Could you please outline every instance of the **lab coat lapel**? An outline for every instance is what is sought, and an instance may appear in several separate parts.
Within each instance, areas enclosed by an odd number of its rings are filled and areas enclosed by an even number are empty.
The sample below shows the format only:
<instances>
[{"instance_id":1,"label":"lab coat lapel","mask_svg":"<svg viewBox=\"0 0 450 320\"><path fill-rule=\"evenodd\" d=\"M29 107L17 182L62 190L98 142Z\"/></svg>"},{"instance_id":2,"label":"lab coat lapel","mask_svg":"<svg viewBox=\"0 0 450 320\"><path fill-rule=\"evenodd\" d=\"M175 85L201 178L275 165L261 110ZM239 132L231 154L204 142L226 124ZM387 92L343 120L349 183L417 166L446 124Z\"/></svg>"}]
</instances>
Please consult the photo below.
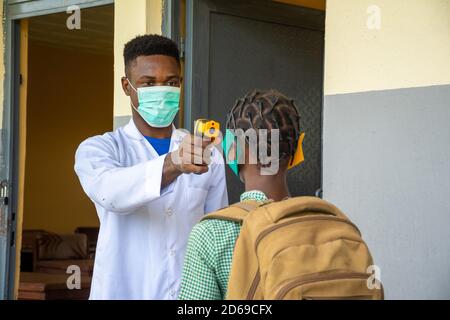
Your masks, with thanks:
<instances>
[{"instance_id":1,"label":"lab coat lapel","mask_svg":"<svg viewBox=\"0 0 450 320\"><path fill-rule=\"evenodd\" d=\"M159 156L156 151L151 145L144 137L138 129L134 122L132 118L124 128L124 130L128 137L133 140L138 141L144 144L146 148L150 150L152 158L155 158ZM183 137L187 134L183 130L177 129L173 124L173 130L171 138L171 142L169 152L171 152L177 149L182 141Z\"/></svg>"},{"instance_id":2,"label":"lab coat lapel","mask_svg":"<svg viewBox=\"0 0 450 320\"><path fill-rule=\"evenodd\" d=\"M137 128L133 120L134 119L130 119L129 123L124 127L124 131L128 137L134 140L142 141L144 138L144 137Z\"/></svg>"}]
</instances>

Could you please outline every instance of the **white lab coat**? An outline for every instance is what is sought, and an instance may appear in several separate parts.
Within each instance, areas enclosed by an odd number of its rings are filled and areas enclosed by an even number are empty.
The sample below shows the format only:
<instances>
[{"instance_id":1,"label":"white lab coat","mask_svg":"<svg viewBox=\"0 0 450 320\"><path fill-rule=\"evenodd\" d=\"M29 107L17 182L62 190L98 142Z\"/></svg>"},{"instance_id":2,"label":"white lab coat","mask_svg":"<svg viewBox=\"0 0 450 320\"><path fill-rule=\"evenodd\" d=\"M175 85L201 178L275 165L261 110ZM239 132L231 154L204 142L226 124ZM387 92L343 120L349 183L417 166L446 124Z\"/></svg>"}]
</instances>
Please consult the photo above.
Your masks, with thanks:
<instances>
[{"instance_id":1,"label":"white lab coat","mask_svg":"<svg viewBox=\"0 0 450 320\"><path fill-rule=\"evenodd\" d=\"M164 189L160 191L163 164L165 156L160 157L131 120L128 125L113 132L87 139L79 147L76 153L75 170L86 193L94 203L100 220L100 225L90 299L176 299L178 295L182 268L187 242L191 229L205 214L228 205L223 158L218 150L214 150L209 171L202 175L182 174L174 182ZM174 129L171 142L170 151L177 149L185 133Z\"/></svg>"}]
</instances>

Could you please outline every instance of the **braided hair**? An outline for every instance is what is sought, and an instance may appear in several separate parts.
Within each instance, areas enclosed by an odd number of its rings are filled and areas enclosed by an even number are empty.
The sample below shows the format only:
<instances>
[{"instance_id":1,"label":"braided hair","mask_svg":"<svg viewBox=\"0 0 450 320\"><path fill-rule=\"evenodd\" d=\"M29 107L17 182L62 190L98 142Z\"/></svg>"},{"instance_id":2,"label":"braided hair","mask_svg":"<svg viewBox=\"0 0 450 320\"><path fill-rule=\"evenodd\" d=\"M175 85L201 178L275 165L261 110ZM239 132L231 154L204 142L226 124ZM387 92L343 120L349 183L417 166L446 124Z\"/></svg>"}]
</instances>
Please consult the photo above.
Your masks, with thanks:
<instances>
[{"instance_id":1,"label":"braided hair","mask_svg":"<svg viewBox=\"0 0 450 320\"><path fill-rule=\"evenodd\" d=\"M279 92L273 89L268 91L255 90L247 94L242 98L237 100L234 106L228 114L226 127L233 130L242 129L244 132L251 128L256 130L265 129L269 132L273 129L279 129L279 160L285 159L289 160L295 153L297 147L300 134L300 117L296 106L294 100L285 96ZM270 134L268 134L267 149L269 153L271 149ZM261 164L262 160L258 154L258 162Z\"/></svg>"}]
</instances>

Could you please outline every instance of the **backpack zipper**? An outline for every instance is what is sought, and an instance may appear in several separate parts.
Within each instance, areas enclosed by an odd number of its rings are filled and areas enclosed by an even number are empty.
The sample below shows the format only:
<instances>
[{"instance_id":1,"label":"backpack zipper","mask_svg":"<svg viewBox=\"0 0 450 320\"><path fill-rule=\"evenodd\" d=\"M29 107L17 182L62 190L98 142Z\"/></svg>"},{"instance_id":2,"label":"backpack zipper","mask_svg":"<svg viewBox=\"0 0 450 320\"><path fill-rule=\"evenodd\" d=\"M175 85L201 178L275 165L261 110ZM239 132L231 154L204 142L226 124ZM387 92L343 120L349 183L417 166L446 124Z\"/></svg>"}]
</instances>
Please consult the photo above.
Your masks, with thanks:
<instances>
[{"instance_id":1,"label":"backpack zipper","mask_svg":"<svg viewBox=\"0 0 450 320\"><path fill-rule=\"evenodd\" d=\"M357 273L354 272L350 273L328 274L317 275L310 276L301 276L291 281L280 289L278 294L276 296L275 300L280 300L284 298L284 297L289 291L298 286L312 283L325 281L330 280L354 279L368 279L370 276L370 274ZM323 299L327 299L326 297Z\"/></svg>"},{"instance_id":2,"label":"backpack zipper","mask_svg":"<svg viewBox=\"0 0 450 320\"><path fill-rule=\"evenodd\" d=\"M337 217L333 214L329 213L322 213L323 216L316 216L318 215L302 217L282 223L271 227L267 229L260 233L255 242L255 253L258 248L258 246L262 239L270 233L280 228L293 224L301 222L319 220L324 220L342 222L347 224L351 226L358 231L361 236L360 230L350 221ZM260 275L259 270L256 274L249 291L247 296L247 300L252 300L256 291L258 285L260 281Z\"/></svg>"}]
</instances>

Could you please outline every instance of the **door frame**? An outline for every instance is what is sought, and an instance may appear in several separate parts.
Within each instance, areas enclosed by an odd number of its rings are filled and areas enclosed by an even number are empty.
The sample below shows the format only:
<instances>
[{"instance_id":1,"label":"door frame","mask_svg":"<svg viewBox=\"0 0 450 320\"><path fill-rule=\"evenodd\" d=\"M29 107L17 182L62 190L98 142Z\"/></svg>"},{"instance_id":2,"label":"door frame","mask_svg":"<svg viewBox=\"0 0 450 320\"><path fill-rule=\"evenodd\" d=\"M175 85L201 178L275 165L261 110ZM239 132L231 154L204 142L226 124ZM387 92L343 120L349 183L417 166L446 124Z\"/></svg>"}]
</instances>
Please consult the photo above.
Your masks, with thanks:
<instances>
[{"instance_id":1,"label":"door frame","mask_svg":"<svg viewBox=\"0 0 450 320\"><path fill-rule=\"evenodd\" d=\"M218 12L246 18L250 17L258 20L277 23L307 29L325 32L324 20L325 12L320 10L286 4L272 1L273 0L248 0L244 2L237 0L186 0L186 57L185 82L184 127L187 129L192 129L193 121L200 117L208 117L208 112L207 108L209 96L208 93L208 77L203 75L209 75L209 46L210 14L214 12ZM198 13L200 18L194 17L194 13Z\"/></svg>"},{"instance_id":2,"label":"door frame","mask_svg":"<svg viewBox=\"0 0 450 320\"><path fill-rule=\"evenodd\" d=\"M4 27L6 35L5 40L5 62L4 95L4 104L3 108L4 116L4 126L9 129L8 134L6 138L8 146L5 162L6 162L6 178L8 191L6 192L8 199L8 203L5 207L6 235L5 261L3 261L3 267L5 272L2 276L3 285L1 286L0 299L9 299L13 297L16 252L15 241L17 222L16 211L17 213L18 155L18 147L16 143L18 136L19 104L18 100L20 83L19 64L20 50L19 52L20 40L20 22L15 20L6 20Z\"/></svg>"},{"instance_id":3,"label":"door frame","mask_svg":"<svg viewBox=\"0 0 450 320\"><path fill-rule=\"evenodd\" d=\"M16 20L25 18L51 14L54 13L66 12L67 8L73 5L77 5L81 9L106 5L114 3L114 0L31 0L33 1L25 0L7 0L5 2L6 16L7 20Z\"/></svg>"},{"instance_id":4,"label":"door frame","mask_svg":"<svg viewBox=\"0 0 450 320\"><path fill-rule=\"evenodd\" d=\"M8 189L7 193L9 201L6 210L7 232L7 242L5 266L5 273L2 280L5 285L0 290L0 300L7 299L14 299L16 291L15 283L16 275L17 249L16 245L18 241L17 222L22 218L17 215L19 196L19 148L19 124L21 115L19 111L20 102L19 95L21 81L20 68L20 37L21 33L20 20L26 18L56 13L65 12L70 5L77 5L81 9L114 4L114 0L36 0L32 1L16 0L7 0L4 4L4 16L5 44L4 61L5 65L4 88L4 100L3 111L7 122L8 134L6 138L8 145L8 152L6 158Z\"/></svg>"},{"instance_id":5,"label":"door frame","mask_svg":"<svg viewBox=\"0 0 450 320\"><path fill-rule=\"evenodd\" d=\"M180 53L180 57L182 73L183 75L184 69L184 41L182 29L182 17L184 13L182 6L182 0L163 0L162 26L161 31L162 31L162 35L173 40L178 46ZM183 127L184 123L183 124L184 104L183 97L181 97L180 106L180 110L177 114L174 121L179 128ZM184 86L182 86L182 90L184 90Z\"/></svg>"},{"instance_id":6,"label":"door frame","mask_svg":"<svg viewBox=\"0 0 450 320\"><path fill-rule=\"evenodd\" d=\"M163 4L164 6L162 18L162 35L171 39L179 46L180 50L181 58L183 58L182 45L182 41L180 32L181 28L181 5L180 0L165 0Z\"/></svg>"}]
</instances>

